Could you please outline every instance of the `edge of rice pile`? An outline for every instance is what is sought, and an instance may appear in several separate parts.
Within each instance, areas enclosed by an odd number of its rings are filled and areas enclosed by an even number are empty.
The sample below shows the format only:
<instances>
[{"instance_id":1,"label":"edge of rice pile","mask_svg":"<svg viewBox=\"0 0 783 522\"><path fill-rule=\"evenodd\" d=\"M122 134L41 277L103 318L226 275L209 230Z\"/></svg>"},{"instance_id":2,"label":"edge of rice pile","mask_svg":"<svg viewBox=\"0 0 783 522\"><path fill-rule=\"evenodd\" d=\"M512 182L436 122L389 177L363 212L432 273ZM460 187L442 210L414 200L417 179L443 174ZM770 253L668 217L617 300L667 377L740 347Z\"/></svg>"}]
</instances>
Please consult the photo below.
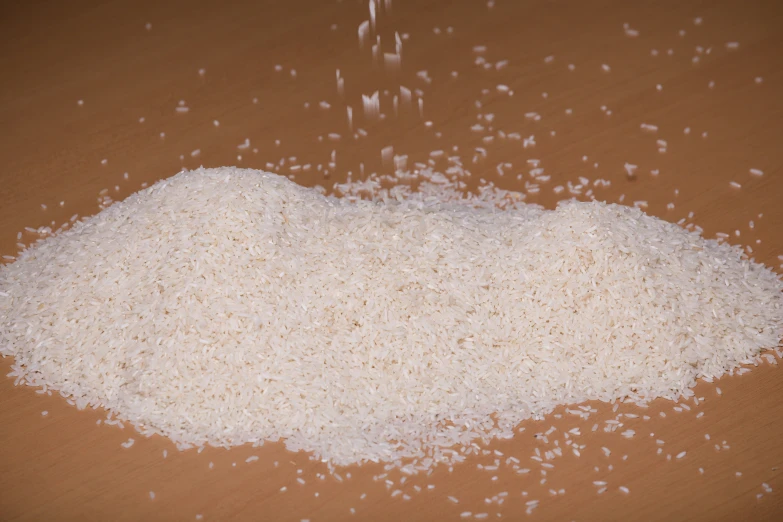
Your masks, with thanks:
<instances>
[{"instance_id":1,"label":"edge of rice pile","mask_svg":"<svg viewBox=\"0 0 783 522\"><path fill-rule=\"evenodd\" d=\"M433 198L397 201L350 201L326 196L276 175L247 169L221 168L181 172L25 250L14 263L0 267L0 354L13 357L16 383L57 390L80 408L102 406L143 433L168 436L182 449L201 445L231 446L282 439L290 450L306 450L334 465L413 458L416 470L464 458L454 448L479 438L510 437L519 421L551 412L556 406L587 401L674 399L691 396L697 378L716 378L740 365L755 362L762 350L776 347L783 333L783 285L773 270L747 259L738 248L707 239L635 209L611 204L565 202L551 212L522 202L507 210L439 202Z\"/></svg>"}]
</instances>

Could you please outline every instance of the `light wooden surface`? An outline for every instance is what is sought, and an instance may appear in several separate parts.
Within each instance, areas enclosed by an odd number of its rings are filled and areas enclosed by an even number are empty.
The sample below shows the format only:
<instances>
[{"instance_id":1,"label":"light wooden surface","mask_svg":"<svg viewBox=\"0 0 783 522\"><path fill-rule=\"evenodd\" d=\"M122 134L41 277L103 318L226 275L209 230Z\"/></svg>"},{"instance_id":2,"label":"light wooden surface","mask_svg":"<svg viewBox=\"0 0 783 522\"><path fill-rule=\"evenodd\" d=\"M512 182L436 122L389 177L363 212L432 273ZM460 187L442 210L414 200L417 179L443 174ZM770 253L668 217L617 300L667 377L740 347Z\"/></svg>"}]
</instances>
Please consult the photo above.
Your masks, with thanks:
<instances>
[{"instance_id":1,"label":"light wooden surface","mask_svg":"<svg viewBox=\"0 0 783 522\"><path fill-rule=\"evenodd\" d=\"M552 179L527 200L553 206L553 187L582 177L611 179L612 187L593 189L599 199L649 202L648 212L674 222L691 213L708 236L730 232L732 242L752 246L755 258L776 267L780 263L783 183L783 8L774 1L626 2L497 1L492 9L483 1L394 0L391 12L377 16L383 51L394 52L393 32L408 33L399 74L373 65L370 48L359 49L356 27L369 16L366 1L254 2L43 1L0 6L0 253L14 255L17 231L96 212L98 192L106 188L115 200L185 167L232 165L260 168L292 156L314 168L295 177L300 183L330 185L352 173L382 171L381 148L389 145L412 161L426 161L431 150L457 148L476 185L482 177L508 189L524 189L528 159L537 158ZM780 370L764 365L748 374L697 387L706 402L691 411L675 412L671 403L656 401L648 411L621 404L619 411L653 417L622 420L638 434L631 440L603 431L604 421L615 418L610 404L594 404L599 411L585 422L568 415L523 423L525 431L512 440L488 445L504 456L487 455L401 484L398 472L387 477L412 498L391 497L377 464L340 470L346 481L314 478L325 466L273 443L263 448L177 452L168 441L97 424L101 411L77 411L58 396L48 397L0 378L0 519L6 521L78 521L195 520L197 513L209 521L458 520L462 511L487 512L490 520L526 520L525 501L541 500L530 520L576 521L681 520L697 521L783 520L783 387ZM390 98L381 96L385 122L366 122L362 115L361 94L386 89L397 93L400 85L423 90L423 119L414 105L393 113ZM493 130L536 137L536 146L497 137L489 145L470 129L479 113L494 113ZM554 439L566 450L544 477L531 456L536 448L552 449ZM486 45L486 61L509 60L506 68L487 70L475 63L474 45ZM583 435L571 437L586 447L577 458L565 445L564 431L579 426ZM369 133L355 140L347 125L345 105L354 106L354 125ZM532 472L520 476L503 463L514 455ZM337 164L326 179L314 166L327 164L334 148ZM335 69L345 78L345 96L336 93ZM483 501L503 491L509 492L502 506ZM610 490L597 496L593 480L606 480ZM639 165L634 180L625 176L625 162ZM488 156L473 163L474 147L486 147ZM477 464L489 465L501 458L499 471L477 470ZM555 426L548 445L533 438ZM495 167L506 161L514 165L500 178ZM174 112L180 98L191 108L185 115ZM640 32L636 38L624 35L623 23ZM658 124L658 132L643 132L640 123ZM425 68L433 81L429 85L415 74ZM514 97L496 90L497 83L510 86ZM668 140L667 152L659 153L656 139ZM138 441L128 450L119 445L131 436ZM532 110L541 114L541 122L524 118ZM337 143L325 138L330 131L343 135ZM765 171L762 177L750 175L750 167ZM249 137L251 150L236 149ZM296 483L298 468L307 484ZM567 492L551 497L549 488Z\"/></svg>"}]
</instances>

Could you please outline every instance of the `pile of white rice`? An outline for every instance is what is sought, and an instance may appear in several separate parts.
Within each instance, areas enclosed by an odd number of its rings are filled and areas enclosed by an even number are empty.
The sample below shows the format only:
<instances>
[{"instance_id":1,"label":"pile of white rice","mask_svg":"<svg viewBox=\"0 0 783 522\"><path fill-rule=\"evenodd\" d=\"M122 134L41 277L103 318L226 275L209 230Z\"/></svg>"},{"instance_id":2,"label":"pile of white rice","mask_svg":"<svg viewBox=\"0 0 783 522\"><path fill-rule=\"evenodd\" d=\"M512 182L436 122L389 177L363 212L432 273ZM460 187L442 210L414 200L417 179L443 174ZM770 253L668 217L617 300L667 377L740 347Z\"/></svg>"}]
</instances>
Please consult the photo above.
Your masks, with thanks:
<instances>
[{"instance_id":1,"label":"pile of white rice","mask_svg":"<svg viewBox=\"0 0 783 522\"><path fill-rule=\"evenodd\" d=\"M772 271L743 257L739 249L707 239L631 208L600 203L565 203L553 212L522 204L502 210L426 200L394 202L350 201L325 196L273 174L230 168L186 171L140 192L64 232L33 245L12 264L0 268L0 353L13 356L17 382L59 391L80 406L103 406L144 433L164 434L183 447L207 445L230 446L282 438L290 449L310 451L336 465L416 457L425 469L435 461L460 459L450 447L481 437L510 437L514 424L563 404L627 398L638 401L686 396L698 377L717 377L777 345L783 333L782 282Z\"/></svg>"}]
</instances>

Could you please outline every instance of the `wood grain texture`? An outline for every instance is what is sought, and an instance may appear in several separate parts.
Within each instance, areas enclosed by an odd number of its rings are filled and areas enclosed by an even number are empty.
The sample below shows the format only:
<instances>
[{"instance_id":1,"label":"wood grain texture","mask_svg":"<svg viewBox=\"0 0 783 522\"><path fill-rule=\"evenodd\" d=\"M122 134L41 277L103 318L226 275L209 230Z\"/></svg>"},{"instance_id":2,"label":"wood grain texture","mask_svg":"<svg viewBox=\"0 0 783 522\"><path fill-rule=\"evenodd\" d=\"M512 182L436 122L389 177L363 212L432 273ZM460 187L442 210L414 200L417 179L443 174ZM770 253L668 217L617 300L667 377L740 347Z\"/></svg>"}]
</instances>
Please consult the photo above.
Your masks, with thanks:
<instances>
[{"instance_id":1,"label":"wood grain texture","mask_svg":"<svg viewBox=\"0 0 783 522\"><path fill-rule=\"evenodd\" d=\"M649 202L648 212L674 222L690 214L708 237L720 231L731 234L730 242L752 246L754 258L777 267L783 250L783 153L783 9L778 2L729 0L674 2L597 0L588 2L498 0L491 9L484 1L397 0L377 18L383 51L394 52L394 31L411 34L403 46L402 69L395 74L373 64L370 49L358 46L357 25L368 17L366 1L255 2L37 1L0 6L0 159L0 254L15 254L18 231L97 212L96 197L105 188L115 200L185 167L233 165L261 168L284 159L314 166L294 178L301 184L330 186L351 174L382 172L381 147L425 163L436 148L461 156L475 188L483 177L503 188L521 190L528 179L526 160L536 158L553 178L527 200L551 207L557 200L552 188L581 177L611 179L610 188L593 188L597 199ZM197 513L209 521L459 520L461 511L486 512L492 520L526 520L525 501L538 498L542 503L529 518L543 521L783 520L783 415L781 371L765 364L747 374L697 386L704 403L691 411L673 412L671 402L655 402L647 411L621 404L619 411L652 417L622 420L636 435L631 441L602 429L614 416L611 405L595 403L596 412L585 422L565 413L521 425L526 429L510 441L489 443L491 454L400 483L399 472L389 472L392 488L372 478L384 472L379 464L340 470L345 480L315 478L327 468L276 443L259 448L178 452L167 440L96 424L104 413L72 409L60 396L48 397L0 378L0 521L71 521L195 520ZM423 90L423 118L414 105L393 113L390 98L382 96L383 122L364 121L360 95L386 89L397 93L400 85ZM554 439L566 449L544 476L532 453L553 448ZM577 458L565 445L564 431L578 426L583 434L570 437L587 446ZM487 62L508 61L507 67L486 69L476 63L475 45L485 45ZM537 136L534 147L496 136L499 130ZM492 132L471 132L479 114L493 113ZM346 120L346 104L354 107L354 125L369 133L355 140ZM532 472L520 476L503 463L514 455ZM344 97L336 92L336 68L346 80ZM593 480L607 480L609 491L597 496ZM502 505L484 502L503 490L509 493ZM639 165L633 180L624 173L625 162ZM553 427L548 445L533 437ZM473 161L475 147L487 148L487 157ZM498 472L476 469L500 459ZM186 115L174 112L180 99L191 109ZM640 32L634 38L624 35L623 23ZM641 131L641 122L659 126L655 133ZM659 153L656 139L667 140L666 153ZM129 450L119 446L131 436L137 441ZM524 117L531 110L542 114L539 122ZM514 96L497 90L498 83L509 86ZM412 498L389 495L398 487ZM749 168L763 169L764 176L751 176ZM326 168L335 149L337 167ZM427 69L430 84L415 75ZM511 163L501 178L496 166ZM249 138L250 150L236 149ZM551 497L550 487L566 494Z\"/></svg>"}]
</instances>

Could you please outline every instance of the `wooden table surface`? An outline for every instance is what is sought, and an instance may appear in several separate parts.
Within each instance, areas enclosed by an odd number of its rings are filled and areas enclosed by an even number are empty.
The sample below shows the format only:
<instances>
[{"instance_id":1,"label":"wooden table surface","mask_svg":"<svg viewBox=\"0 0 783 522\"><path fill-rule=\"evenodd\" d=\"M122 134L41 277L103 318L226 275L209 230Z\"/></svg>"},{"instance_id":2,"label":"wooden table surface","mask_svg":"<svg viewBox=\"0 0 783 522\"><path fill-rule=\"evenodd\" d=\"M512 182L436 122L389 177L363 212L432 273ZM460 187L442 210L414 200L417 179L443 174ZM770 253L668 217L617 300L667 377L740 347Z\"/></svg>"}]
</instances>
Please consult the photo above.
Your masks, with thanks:
<instances>
[{"instance_id":1,"label":"wooden table surface","mask_svg":"<svg viewBox=\"0 0 783 522\"><path fill-rule=\"evenodd\" d=\"M462 157L473 189L484 181L524 193L532 158L552 177L526 199L550 207L560 198L553 187L584 178L612 180L611 187L592 187L596 199L648 202L647 212L671 221L686 220L704 228L706 236L729 233L729 241L752 248L751 256L778 269L783 221L783 8L779 2L761 0L645 1L465 1L399 0L380 2L376 26L381 52L395 53L395 32L404 35L399 71L373 62L371 40L360 48L357 28L369 18L368 1L250 2L120 0L59 2L39 0L0 6L0 255L16 254L17 232L96 213L101 190L115 200L186 167L234 165L264 169L268 163L290 175L290 163L313 166L294 175L302 185L325 185L388 170L380 150L390 145L412 165L437 148ZM338 470L343 479L314 477L327 467L276 443L262 447L179 452L166 440L96 423L103 411L77 411L58 396L47 396L0 378L0 521L60 521L207 520L211 521L460 520L461 512L487 513L490 520L589 521L670 520L707 521L783 520L783 387L780 370L765 363L747 374L697 386L700 405L678 412L670 402L656 401L647 409L596 403L590 419L581 421L563 410L541 421L528 421L514 440L488 443L488 454L402 482L400 474L374 464ZM360 95L380 91L382 122L365 118ZM529 457L555 448L555 441L566 451L547 468ZM392 98L402 85L414 91L413 102L393 111ZM623 429L607 434L603 428L620 413L639 414L638 418L621 417ZM507 459L516 456L531 472L516 474ZM586 446L578 458L565 443L568 438ZM526 501L540 499L540 506L527 516ZM608 482L608 491L597 495L596 479ZM336 69L344 80L344 94L337 93ZM134 435L138 442L128 450L119 445ZM633 177L626 176L625 163L638 165ZM346 106L353 107L353 131L349 128ZM619 435L629 427L637 432L630 440ZM500 459L499 470L478 469ZM549 430L548 444L533 436ZM190 110L176 112L180 99ZM578 426L582 435L564 434ZM22 243L36 237L24 232Z\"/></svg>"}]
</instances>

